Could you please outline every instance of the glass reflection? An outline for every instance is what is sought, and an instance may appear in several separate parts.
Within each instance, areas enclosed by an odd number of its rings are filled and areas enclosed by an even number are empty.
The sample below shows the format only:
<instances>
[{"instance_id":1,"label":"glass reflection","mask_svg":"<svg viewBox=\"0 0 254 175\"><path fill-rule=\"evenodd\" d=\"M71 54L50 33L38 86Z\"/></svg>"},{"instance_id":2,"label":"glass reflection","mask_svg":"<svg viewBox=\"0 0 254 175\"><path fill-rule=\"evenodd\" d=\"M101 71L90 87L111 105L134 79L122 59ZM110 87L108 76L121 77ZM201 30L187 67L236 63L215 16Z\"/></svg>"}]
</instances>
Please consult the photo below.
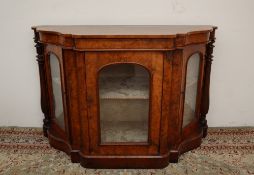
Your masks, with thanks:
<instances>
[{"instance_id":1,"label":"glass reflection","mask_svg":"<svg viewBox=\"0 0 254 175\"><path fill-rule=\"evenodd\" d=\"M61 81L61 77L60 66L59 61L55 54L50 53L50 63L51 75L53 92L54 110L55 117L59 125L62 129L66 128L64 126L64 118L63 103L62 98Z\"/></svg>"},{"instance_id":2,"label":"glass reflection","mask_svg":"<svg viewBox=\"0 0 254 175\"><path fill-rule=\"evenodd\" d=\"M185 95L184 110L183 123L183 127L184 127L190 123L195 117L196 103L197 95L198 81L199 77L199 73L200 57L198 53L196 53L189 58L187 65L186 82Z\"/></svg>"},{"instance_id":3,"label":"glass reflection","mask_svg":"<svg viewBox=\"0 0 254 175\"><path fill-rule=\"evenodd\" d=\"M101 143L110 142L148 142L148 130L149 108L149 89L150 77L148 71L144 67L134 64L115 64L104 67L100 72L99 77L99 86L100 108L100 117L101 139Z\"/></svg>"}]
</instances>

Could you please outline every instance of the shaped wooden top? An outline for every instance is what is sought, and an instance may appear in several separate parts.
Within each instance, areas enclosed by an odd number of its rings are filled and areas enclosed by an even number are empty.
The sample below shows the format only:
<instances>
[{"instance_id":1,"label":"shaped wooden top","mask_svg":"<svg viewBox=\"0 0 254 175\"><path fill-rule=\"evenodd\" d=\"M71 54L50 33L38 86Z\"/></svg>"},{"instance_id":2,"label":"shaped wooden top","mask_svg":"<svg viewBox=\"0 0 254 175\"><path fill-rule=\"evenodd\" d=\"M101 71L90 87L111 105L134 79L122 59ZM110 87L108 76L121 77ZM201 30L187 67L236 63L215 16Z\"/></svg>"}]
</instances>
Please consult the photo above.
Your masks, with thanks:
<instances>
[{"instance_id":1,"label":"shaped wooden top","mask_svg":"<svg viewBox=\"0 0 254 175\"><path fill-rule=\"evenodd\" d=\"M216 27L207 25L128 25L130 26L124 25L79 25L81 26L75 25L51 25L47 26L36 26L32 28L38 32L56 34L68 36L72 35L72 38L174 38L178 35L187 35L197 33L204 33L212 31Z\"/></svg>"},{"instance_id":2,"label":"shaped wooden top","mask_svg":"<svg viewBox=\"0 0 254 175\"><path fill-rule=\"evenodd\" d=\"M207 25L160 25L162 26L154 25L148 26L142 25L138 25L126 26L122 25L110 26L95 25L71 26L61 26L54 25L50 26L36 26L31 28L35 31L35 39L41 43L58 45L62 47L80 51L89 50L161 50L173 50L177 48L182 48L187 45L196 44L206 44L209 40L210 34L215 32L216 27Z\"/></svg>"}]
</instances>

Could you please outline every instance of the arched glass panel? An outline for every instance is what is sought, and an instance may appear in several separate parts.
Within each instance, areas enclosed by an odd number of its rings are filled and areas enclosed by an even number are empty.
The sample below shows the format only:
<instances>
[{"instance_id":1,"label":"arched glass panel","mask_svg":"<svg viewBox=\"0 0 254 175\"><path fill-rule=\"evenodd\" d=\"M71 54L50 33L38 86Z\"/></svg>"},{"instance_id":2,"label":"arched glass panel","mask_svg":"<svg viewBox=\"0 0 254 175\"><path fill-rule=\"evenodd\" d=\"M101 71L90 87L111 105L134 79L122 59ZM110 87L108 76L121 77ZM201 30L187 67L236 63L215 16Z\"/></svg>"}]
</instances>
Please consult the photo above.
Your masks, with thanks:
<instances>
[{"instance_id":1,"label":"arched glass panel","mask_svg":"<svg viewBox=\"0 0 254 175\"><path fill-rule=\"evenodd\" d=\"M102 143L109 142L148 142L148 130L149 108L149 92L150 76L148 71L143 67L139 65L135 64L115 64L104 67L99 74L99 91L100 113L100 118L101 140Z\"/></svg>"},{"instance_id":2,"label":"arched glass panel","mask_svg":"<svg viewBox=\"0 0 254 175\"><path fill-rule=\"evenodd\" d=\"M197 95L198 81L199 77L199 73L200 57L198 53L196 53L189 58L187 65L186 82L185 95L184 110L183 123L183 127L184 127L190 123L195 117L196 103Z\"/></svg>"},{"instance_id":3,"label":"arched glass panel","mask_svg":"<svg viewBox=\"0 0 254 175\"><path fill-rule=\"evenodd\" d=\"M61 81L61 77L60 66L59 61L55 54L50 53L50 64L52 84L53 92L53 97L54 113L56 120L59 125L62 129L65 129L64 120L64 116L63 105L62 96Z\"/></svg>"}]
</instances>

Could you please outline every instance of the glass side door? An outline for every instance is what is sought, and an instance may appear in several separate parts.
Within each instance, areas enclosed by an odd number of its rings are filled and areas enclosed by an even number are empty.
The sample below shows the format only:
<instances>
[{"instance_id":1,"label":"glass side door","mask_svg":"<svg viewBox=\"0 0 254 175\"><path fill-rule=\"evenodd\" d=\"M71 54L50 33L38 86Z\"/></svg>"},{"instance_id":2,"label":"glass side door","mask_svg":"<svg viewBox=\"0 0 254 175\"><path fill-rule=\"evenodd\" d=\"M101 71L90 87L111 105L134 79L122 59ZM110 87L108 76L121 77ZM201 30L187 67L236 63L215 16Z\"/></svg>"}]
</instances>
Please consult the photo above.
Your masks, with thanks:
<instances>
[{"instance_id":1,"label":"glass side door","mask_svg":"<svg viewBox=\"0 0 254 175\"><path fill-rule=\"evenodd\" d=\"M61 73L59 59L55 54L51 53L49 53L50 72L51 76L52 94L53 109L54 113L53 113L55 120L60 127L64 130L65 130L64 112L62 92Z\"/></svg>"},{"instance_id":2,"label":"glass side door","mask_svg":"<svg viewBox=\"0 0 254 175\"><path fill-rule=\"evenodd\" d=\"M57 133L59 137L62 137L62 139L67 139L68 129L67 115L66 102L65 84L64 79L64 75L63 62L62 51L61 47L53 45L47 45L45 48L45 67L47 83L48 93L48 99L50 114L50 128L57 131L55 134Z\"/></svg>"}]
</instances>

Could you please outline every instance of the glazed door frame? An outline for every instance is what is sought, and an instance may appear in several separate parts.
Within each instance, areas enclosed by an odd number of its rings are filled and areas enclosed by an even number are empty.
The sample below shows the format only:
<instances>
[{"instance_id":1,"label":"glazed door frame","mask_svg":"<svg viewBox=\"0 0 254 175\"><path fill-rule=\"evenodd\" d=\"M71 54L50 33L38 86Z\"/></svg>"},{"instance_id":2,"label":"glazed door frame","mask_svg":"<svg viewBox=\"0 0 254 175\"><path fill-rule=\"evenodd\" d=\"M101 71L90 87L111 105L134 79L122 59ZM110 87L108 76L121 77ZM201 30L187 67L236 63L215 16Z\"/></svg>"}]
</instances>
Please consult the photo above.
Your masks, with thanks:
<instances>
[{"instance_id":1,"label":"glazed door frame","mask_svg":"<svg viewBox=\"0 0 254 175\"><path fill-rule=\"evenodd\" d=\"M87 103L89 126L90 149L90 153L93 155L157 155L159 151L161 111L162 92L163 76L163 69L164 53L158 51L154 52L146 51L116 51L112 52L85 52L86 79L87 91ZM148 138L148 142L127 142L101 143L100 138L100 131L99 124L100 120L99 113L99 102L98 79L99 72L104 66L120 63L129 63L136 64L140 65L144 67L149 71L150 77L150 94L149 103Z\"/></svg>"},{"instance_id":2,"label":"glazed door frame","mask_svg":"<svg viewBox=\"0 0 254 175\"><path fill-rule=\"evenodd\" d=\"M180 105L183 110L181 110L181 115L180 115L182 120L181 123L181 134L183 137L187 137L188 133L199 132L192 128L199 128L200 122L200 116L201 104L203 85L204 87L203 81L204 77L205 61L205 53L206 49L205 45L199 44L200 45L187 46L184 51L183 58L183 71L182 82L182 86L181 88L184 93L181 99L181 105ZM199 71L197 85L196 103L195 108L195 116L190 123L183 127L183 121L184 105L186 90L186 82L187 72L188 62L195 53L199 55L200 62L199 63Z\"/></svg>"},{"instance_id":3,"label":"glazed door frame","mask_svg":"<svg viewBox=\"0 0 254 175\"><path fill-rule=\"evenodd\" d=\"M44 53L45 57L45 69L46 79L48 87L46 88L48 89L50 116L50 126L49 131L56 136L61 137L61 139L67 140L69 131L68 124L67 119L68 121L67 114L66 93L65 86L64 69L62 52L62 48L58 46L54 45L47 45L46 44ZM60 73L61 88L62 98L63 109L64 117L64 130L60 127L55 116L55 111L53 102L54 102L53 90L51 73L50 58L50 54L54 54L58 60L59 63Z\"/></svg>"}]
</instances>

